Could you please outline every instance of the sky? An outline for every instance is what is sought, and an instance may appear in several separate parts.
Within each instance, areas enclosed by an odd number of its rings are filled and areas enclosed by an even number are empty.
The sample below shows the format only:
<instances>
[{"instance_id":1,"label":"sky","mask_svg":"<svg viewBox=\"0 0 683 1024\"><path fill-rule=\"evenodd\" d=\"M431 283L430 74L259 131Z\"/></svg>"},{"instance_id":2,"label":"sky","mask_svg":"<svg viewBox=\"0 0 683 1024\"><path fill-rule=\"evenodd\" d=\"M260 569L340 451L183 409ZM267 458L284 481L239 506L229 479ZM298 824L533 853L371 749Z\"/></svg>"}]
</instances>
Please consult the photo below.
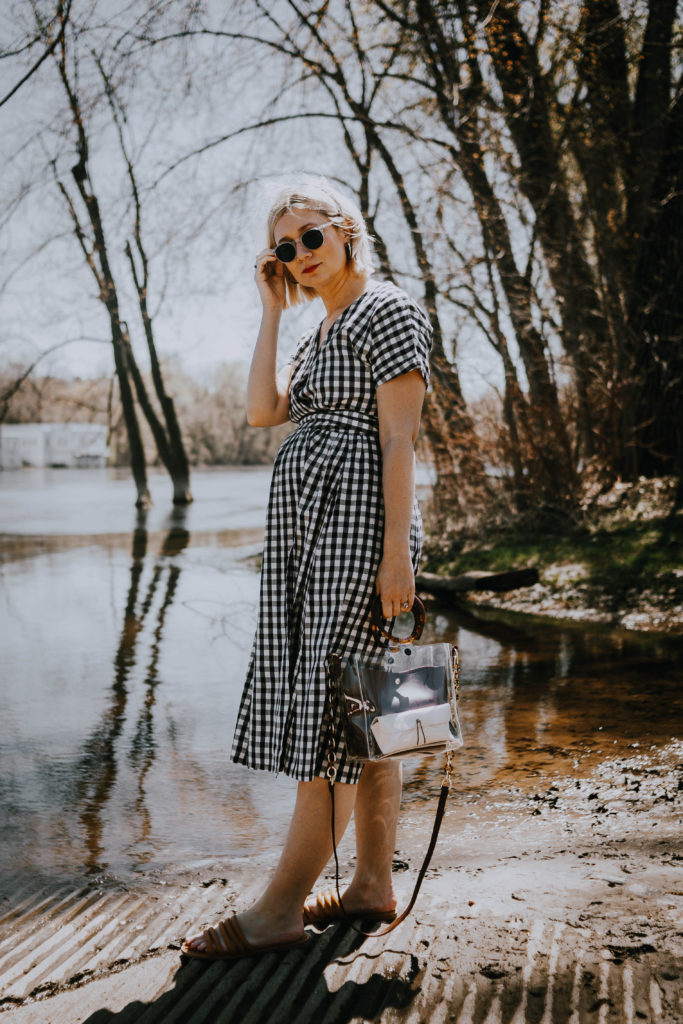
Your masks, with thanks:
<instances>
[{"instance_id":1,"label":"sky","mask_svg":"<svg viewBox=\"0 0 683 1024\"><path fill-rule=\"evenodd\" d=\"M146 51L133 83L124 82L126 101L124 134L138 174L143 202L143 233L151 260L150 299L159 353L205 381L219 363L249 362L260 320L260 305L253 277L254 254L263 246L269 182L299 171L336 176L345 172L336 127L320 121L268 136L243 136L217 146L163 176L163 170L202 142L259 119L268 98L277 91L280 70L256 67L247 54L225 73L207 43L206 58L185 74L177 54L160 58ZM60 346L39 363L39 372L84 377L113 373L107 316L80 249L57 180L67 186L82 217L70 172L76 158L74 137L65 114L65 99L53 64L49 61L0 111L3 165L0 180L0 209L5 228L0 236L0 365L28 363L53 346ZM123 246L131 236L132 218L125 168L109 111L101 102L89 116L91 173L105 218L109 251L124 312L140 362L145 365L144 341L136 313ZM464 330L459 335L459 369L465 394L472 399L500 381L499 367L488 346L475 332ZM325 315L318 301L284 314L280 345L281 361L286 361L301 333ZM15 8L25 14L28 4L19 0L0 14L0 40L5 51L15 45L21 34L5 14ZM19 79L21 62L0 60L0 97ZM95 72L84 65L79 78L84 103L102 89ZM97 0L97 8L106 14L121 8L114 0ZM419 281L405 284L419 298Z\"/></svg>"}]
</instances>

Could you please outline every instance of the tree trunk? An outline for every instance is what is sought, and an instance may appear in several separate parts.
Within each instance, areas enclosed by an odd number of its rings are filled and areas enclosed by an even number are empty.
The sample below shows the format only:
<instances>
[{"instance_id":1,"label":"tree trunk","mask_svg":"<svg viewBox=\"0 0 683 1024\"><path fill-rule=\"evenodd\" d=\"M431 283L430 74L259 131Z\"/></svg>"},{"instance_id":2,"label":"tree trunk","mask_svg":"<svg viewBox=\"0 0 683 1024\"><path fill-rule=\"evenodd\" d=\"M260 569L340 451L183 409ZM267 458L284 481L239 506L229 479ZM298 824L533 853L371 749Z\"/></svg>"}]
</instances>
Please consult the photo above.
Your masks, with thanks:
<instances>
[{"instance_id":1,"label":"tree trunk","mask_svg":"<svg viewBox=\"0 0 683 1024\"><path fill-rule=\"evenodd\" d=\"M190 467L176 413L173 399L166 391L156 350L152 322L147 310L146 295L144 290L140 295L140 309L151 362L153 382L160 403L166 426L167 468L173 482L173 504L178 505L188 505L193 500L190 488Z\"/></svg>"},{"instance_id":2,"label":"tree trunk","mask_svg":"<svg viewBox=\"0 0 683 1024\"><path fill-rule=\"evenodd\" d=\"M601 374L600 367L607 357L613 363L608 325L572 208L552 131L548 91L535 52L521 26L518 14L518 0L501 0L492 15L489 0L478 0L480 16L485 19L489 53L502 91L507 124L520 160L519 186L533 207L536 233L545 255L547 268L562 312L563 340L574 366L585 455L590 457L601 444L601 429L595 418L594 385Z\"/></svg>"},{"instance_id":3,"label":"tree trunk","mask_svg":"<svg viewBox=\"0 0 683 1024\"><path fill-rule=\"evenodd\" d=\"M437 307L437 286L420 227L418 216L408 193L404 179L392 155L369 117L369 112L358 104L352 104L355 114L364 118L366 134L370 143L379 154L397 190L403 215L407 225L423 283L425 307L431 323L433 336L432 367L432 394L430 398L430 424L426 433L433 451L438 478L436 487L441 493L441 500L448 504L452 516L456 507L465 513L469 495L477 492L480 497L491 490L479 449L479 442L463 396L457 369L447 359L444 348L442 327ZM441 425L438 439L434 429L436 406Z\"/></svg>"},{"instance_id":4,"label":"tree trunk","mask_svg":"<svg viewBox=\"0 0 683 1024\"><path fill-rule=\"evenodd\" d=\"M530 390L529 425L534 437L534 448L538 454L538 486L543 502L573 508L577 498L577 484L569 440L560 408L558 394L550 375L544 341L534 324L532 313L532 294L530 282L519 272L514 258L511 238L502 208L485 170L477 106L482 94L482 81L476 60L469 60L470 82L466 89L460 87L459 65L453 50L454 41L446 37L442 20L431 0L420 0L418 7L419 19L416 29L419 33L423 59L432 77L432 84L439 114L445 126L458 142L450 150L453 160L460 168L471 192L480 223L486 252L496 267L524 364ZM452 97L458 93L459 109L454 105Z\"/></svg>"},{"instance_id":5,"label":"tree trunk","mask_svg":"<svg viewBox=\"0 0 683 1024\"><path fill-rule=\"evenodd\" d=\"M121 401L129 444L131 469L137 491L136 507L146 509L152 502L147 482L146 461L132 392L126 366L125 354L126 340L123 336L117 316L113 315L110 318L115 365Z\"/></svg>"},{"instance_id":6,"label":"tree trunk","mask_svg":"<svg viewBox=\"0 0 683 1024\"><path fill-rule=\"evenodd\" d=\"M120 139L129 174L136 212L136 242L143 261L144 276L142 285L138 282L130 245L127 250L140 302L140 308L151 357L154 380L168 428L168 437L151 403L134 355L127 329L121 319L117 289L110 263L102 216L90 175L88 138L79 99L69 78L66 60L66 34L63 34L57 63L62 83L68 97L77 138L78 163L72 168L72 176L88 215L93 242L88 243L73 204L60 182L60 188L69 206L78 239L87 262L98 284L100 299L107 309L110 318L115 364L130 447L131 465L138 492L137 505L142 508L151 502L146 480L145 458L130 381L132 377L138 401L152 432L159 456L173 478L174 504L186 504L192 500L189 488L189 466L172 400L166 394L153 340L152 328L146 305L147 263L139 232L140 206L134 172L120 134ZM120 132L120 126L112 100L110 84L100 64L117 128Z\"/></svg>"},{"instance_id":7,"label":"tree trunk","mask_svg":"<svg viewBox=\"0 0 683 1024\"><path fill-rule=\"evenodd\" d=\"M634 401L628 412L631 427L627 434L627 445L623 469L628 478L666 474L683 475L683 236L681 232L683 221L683 99L679 98L671 115L666 150L653 190L651 216L634 279L631 321L632 326Z\"/></svg>"}]
</instances>

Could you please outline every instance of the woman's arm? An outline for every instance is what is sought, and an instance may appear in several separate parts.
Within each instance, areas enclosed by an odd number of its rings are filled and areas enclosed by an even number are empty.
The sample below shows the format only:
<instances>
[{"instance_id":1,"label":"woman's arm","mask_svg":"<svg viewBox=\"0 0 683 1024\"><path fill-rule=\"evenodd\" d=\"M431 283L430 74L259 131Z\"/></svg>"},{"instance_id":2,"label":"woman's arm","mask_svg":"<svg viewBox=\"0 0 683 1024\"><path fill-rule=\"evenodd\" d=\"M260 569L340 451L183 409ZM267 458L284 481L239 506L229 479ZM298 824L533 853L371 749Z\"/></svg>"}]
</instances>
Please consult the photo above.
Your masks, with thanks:
<instances>
[{"instance_id":1,"label":"woman's arm","mask_svg":"<svg viewBox=\"0 0 683 1024\"><path fill-rule=\"evenodd\" d=\"M291 364L284 366L278 375L276 368L277 356L277 343L280 315L279 311L264 310L261 325L252 359L248 382L247 401L247 421L252 426L264 427L277 425L287 422L289 413L289 384L291 372Z\"/></svg>"},{"instance_id":2,"label":"woman's arm","mask_svg":"<svg viewBox=\"0 0 683 1024\"><path fill-rule=\"evenodd\" d=\"M380 443L383 461L383 490L385 518L383 557L379 567L376 584L377 592L381 595L383 612L386 618L399 614L402 604L407 601L411 606L415 595L414 577L409 539L414 497L414 446L418 433L421 413L426 387L421 373L416 369L377 386L377 391Z\"/></svg>"},{"instance_id":3,"label":"woman's arm","mask_svg":"<svg viewBox=\"0 0 683 1024\"><path fill-rule=\"evenodd\" d=\"M280 320L284 306L285 290L282 266L270 250L264 250L257 257L255 278L263 306L262 319L249 373L247 396L247 421L252 426L273 426L287 422L289 413L289 385L291 373L291 365L284 366L277 374L277 345Z\"/></svg>"}]
</instances>

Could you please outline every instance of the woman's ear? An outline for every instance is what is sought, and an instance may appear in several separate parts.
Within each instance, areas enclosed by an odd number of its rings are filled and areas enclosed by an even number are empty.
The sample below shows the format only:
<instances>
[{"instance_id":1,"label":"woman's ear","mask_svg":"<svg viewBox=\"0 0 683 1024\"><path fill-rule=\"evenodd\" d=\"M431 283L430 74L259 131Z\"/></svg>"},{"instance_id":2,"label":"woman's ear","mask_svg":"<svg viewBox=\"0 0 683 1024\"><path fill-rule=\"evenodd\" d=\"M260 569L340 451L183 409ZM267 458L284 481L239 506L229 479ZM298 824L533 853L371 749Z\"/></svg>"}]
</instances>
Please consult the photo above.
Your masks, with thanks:
<instances>
[{"instance_id":1,"label":"woman's ear","mask_svg":"<svg viewBox=\"0 0 683 1024\"><path fill-rule=\"evenodd\" d=\"M347 219L340 225L340 229L344 237L344 245L347 261L347 262L351 262L353 257L353 248L352 244L353 238L353 222Z\"/></svg>"}]
</instances>

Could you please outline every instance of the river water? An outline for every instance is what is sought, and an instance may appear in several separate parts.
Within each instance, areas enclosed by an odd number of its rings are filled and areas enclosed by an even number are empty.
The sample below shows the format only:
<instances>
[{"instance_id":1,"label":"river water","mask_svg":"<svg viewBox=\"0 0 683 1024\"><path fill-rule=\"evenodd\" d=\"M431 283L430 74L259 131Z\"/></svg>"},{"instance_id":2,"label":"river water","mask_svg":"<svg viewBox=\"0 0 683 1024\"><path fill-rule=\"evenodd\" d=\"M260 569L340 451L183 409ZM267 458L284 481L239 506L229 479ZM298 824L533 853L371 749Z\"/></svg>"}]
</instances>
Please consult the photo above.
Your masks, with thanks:
<instances>
[{"instance_id":1,"label":"river water","mask_svg":"<svg viewBox=\"0 0 683 1024\"><path fill-rule=\"evenodd\" d=\"M232 765L228 754L257 614L258 565L270 471L261 467L193 473L194 502L186 511L172 511L167 477L152 475L153 508L143 517L134 510L132 485L126 473L108 470L25 470L0 473L0 674L0 885L8 888L27 878L130 878L232 858L247 858L277 850L292 808L295 783ZM458 785L463 800L482 803L500 786L527 791L541 775L570 776L607 758L668 749L683 723L683 644L680 638L623 633L501 616L475 616L436 602L430 604L425 641L446 640L459 644L463 665L460 709L465 746L457 755ZM431 757L406 763L406 804L415 807L434 796L438 766Z\"/></svg>"}]
</instances>

